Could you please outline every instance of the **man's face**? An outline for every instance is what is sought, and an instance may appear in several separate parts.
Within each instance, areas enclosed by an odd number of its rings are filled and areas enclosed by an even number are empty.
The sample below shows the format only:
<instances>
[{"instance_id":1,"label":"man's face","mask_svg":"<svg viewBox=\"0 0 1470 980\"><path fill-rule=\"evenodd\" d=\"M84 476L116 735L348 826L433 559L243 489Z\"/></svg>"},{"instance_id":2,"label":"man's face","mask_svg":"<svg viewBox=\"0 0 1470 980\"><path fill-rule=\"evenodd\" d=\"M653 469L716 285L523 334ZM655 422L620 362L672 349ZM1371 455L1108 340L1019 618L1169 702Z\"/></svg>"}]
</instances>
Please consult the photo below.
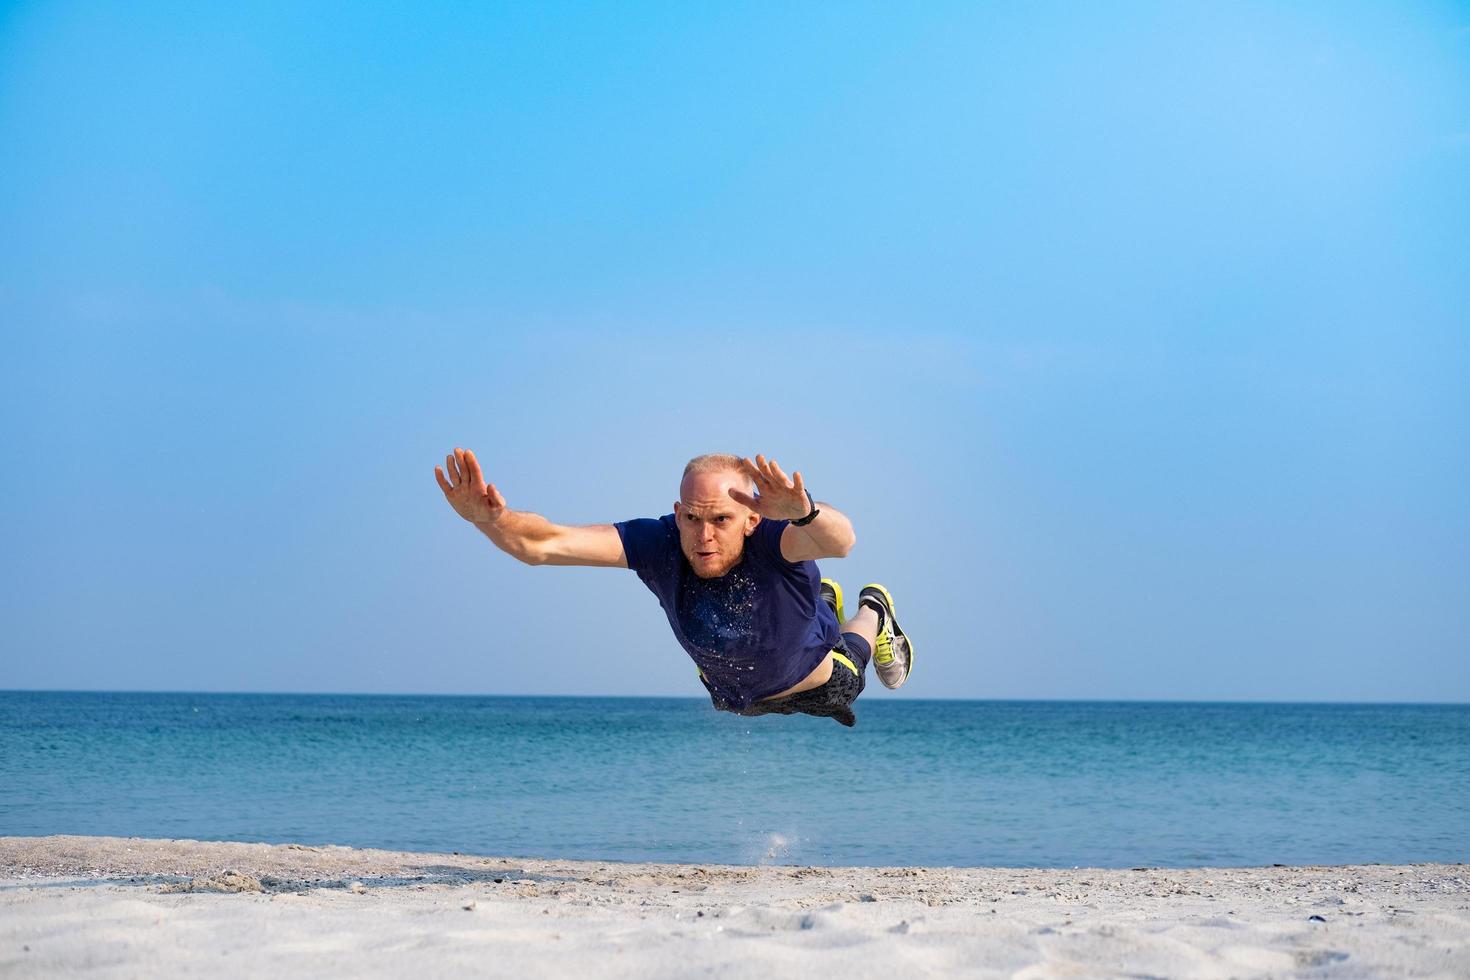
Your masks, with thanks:
<instances>
[{"instance_id":1,"label":"man's face","mask_svg":"<svg viewBox=\"0 0 1470 980\"><path fill-rule=\"evenodd\" d=\"M749 478L732 470L690 474L680 485L680 501L675 504L675 514L683 552L698 577L715 578L725 575L741 560L746 536L753 532L760 520L759 515L731 498L728 491L733 486L748 492L750 488Z\"/></svg>"}]
</instances>

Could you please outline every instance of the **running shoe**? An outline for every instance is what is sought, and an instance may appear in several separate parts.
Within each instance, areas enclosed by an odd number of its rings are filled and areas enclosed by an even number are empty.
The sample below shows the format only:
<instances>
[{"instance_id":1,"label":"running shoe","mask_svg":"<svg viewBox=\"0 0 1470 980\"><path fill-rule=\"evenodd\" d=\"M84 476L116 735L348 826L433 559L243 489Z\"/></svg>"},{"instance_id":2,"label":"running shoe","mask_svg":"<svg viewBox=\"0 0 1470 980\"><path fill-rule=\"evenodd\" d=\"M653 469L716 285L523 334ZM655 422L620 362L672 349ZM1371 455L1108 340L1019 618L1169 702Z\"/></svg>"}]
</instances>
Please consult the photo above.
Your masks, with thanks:
<instances>
[{"instance_id":1,"label":"running shoe","mask_svg":"<svg viewBox=\"0 0 1470 980\"><path fill-rule=\"evenodd\" d=\"M845 620L843 593L841 586L834 579L822 578L819 587L821 597L832 609L840 626Z\"/></svg>"},{"instance_id":2,"label":"running shoe","mask_svg":"<svg viewBox=\"0 0 1470 980\"><path fill-rule=\"evenodd\" d=\"M873 654L875 669L880 681L888 688L895 689L903 685L909 677L913 656L913 644L897 623L892 598L887 589L876 583L865 586L860 593L860 605L871 605L883 610L883 625L876 637Z\"/></svg>"}]
</instances>

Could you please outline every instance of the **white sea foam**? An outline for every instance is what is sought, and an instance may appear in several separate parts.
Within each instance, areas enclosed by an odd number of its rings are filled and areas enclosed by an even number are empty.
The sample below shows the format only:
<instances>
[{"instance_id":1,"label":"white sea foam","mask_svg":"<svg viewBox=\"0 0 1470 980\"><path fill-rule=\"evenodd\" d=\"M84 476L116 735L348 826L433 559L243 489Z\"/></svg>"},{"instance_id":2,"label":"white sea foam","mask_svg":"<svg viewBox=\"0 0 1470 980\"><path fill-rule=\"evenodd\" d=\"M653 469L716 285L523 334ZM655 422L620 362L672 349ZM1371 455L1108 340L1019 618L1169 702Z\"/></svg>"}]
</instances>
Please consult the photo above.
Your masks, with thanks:
<instances>
[{"instance_id":1,"label":"white sea foam","mask_svg":"<svg viewBox=\"0 0 1470 980\"><path fill-rule=\"evenodd\" d=\"M757 843L758 854L752 863L764 865L788 862L800 838L794 833L771 832Z\"/></svg>"}]
</instances>

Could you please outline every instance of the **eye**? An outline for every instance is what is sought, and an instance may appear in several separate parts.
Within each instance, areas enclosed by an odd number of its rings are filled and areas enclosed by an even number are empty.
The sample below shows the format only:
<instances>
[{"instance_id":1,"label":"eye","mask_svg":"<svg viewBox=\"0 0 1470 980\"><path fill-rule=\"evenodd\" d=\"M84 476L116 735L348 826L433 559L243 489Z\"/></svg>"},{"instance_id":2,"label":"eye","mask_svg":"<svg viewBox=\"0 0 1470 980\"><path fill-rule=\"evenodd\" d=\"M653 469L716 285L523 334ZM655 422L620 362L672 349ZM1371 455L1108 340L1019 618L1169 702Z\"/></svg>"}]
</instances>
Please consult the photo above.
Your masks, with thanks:
<instances>
[{"instance_id":1,"label":"eye","mask_svg":"<svg viewBox=\"0 0 1470 980\"><path fill-rule=\"evenodd\" d=\"M722 524L728 522L730 519L730 517L726 515L722 515L716 518L716 522Z\"/></svg>"}]
</instances>

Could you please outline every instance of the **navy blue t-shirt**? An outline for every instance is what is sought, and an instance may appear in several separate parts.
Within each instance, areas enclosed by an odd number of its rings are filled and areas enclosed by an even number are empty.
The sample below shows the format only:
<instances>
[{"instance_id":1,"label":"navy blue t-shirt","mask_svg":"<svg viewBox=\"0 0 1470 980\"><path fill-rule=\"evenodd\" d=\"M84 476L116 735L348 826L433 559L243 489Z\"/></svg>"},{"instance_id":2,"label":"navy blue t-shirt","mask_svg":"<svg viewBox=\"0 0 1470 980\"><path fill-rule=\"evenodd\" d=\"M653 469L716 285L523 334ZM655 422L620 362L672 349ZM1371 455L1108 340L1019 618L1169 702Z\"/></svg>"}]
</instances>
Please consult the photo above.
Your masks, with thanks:
<instances>
[{"instance_id":1,"label":"navy blue t-shirt","mask_svg":"<svg viewBox=\"0 0 1470 980\"><path fill-rule=\"evenodd\" d=\"M746 540L742 560L721 578L705 579L696 576L682 551L674 514L657 519L639 519L616 523L629 566L658 598L676 637L701 671L715 699L737 711L793 686L805 678L840 641L835 615L819 594L820 574L815 561L788 562L779 551L786 520L762 520Z\"/></svg>"}]
</instances>

